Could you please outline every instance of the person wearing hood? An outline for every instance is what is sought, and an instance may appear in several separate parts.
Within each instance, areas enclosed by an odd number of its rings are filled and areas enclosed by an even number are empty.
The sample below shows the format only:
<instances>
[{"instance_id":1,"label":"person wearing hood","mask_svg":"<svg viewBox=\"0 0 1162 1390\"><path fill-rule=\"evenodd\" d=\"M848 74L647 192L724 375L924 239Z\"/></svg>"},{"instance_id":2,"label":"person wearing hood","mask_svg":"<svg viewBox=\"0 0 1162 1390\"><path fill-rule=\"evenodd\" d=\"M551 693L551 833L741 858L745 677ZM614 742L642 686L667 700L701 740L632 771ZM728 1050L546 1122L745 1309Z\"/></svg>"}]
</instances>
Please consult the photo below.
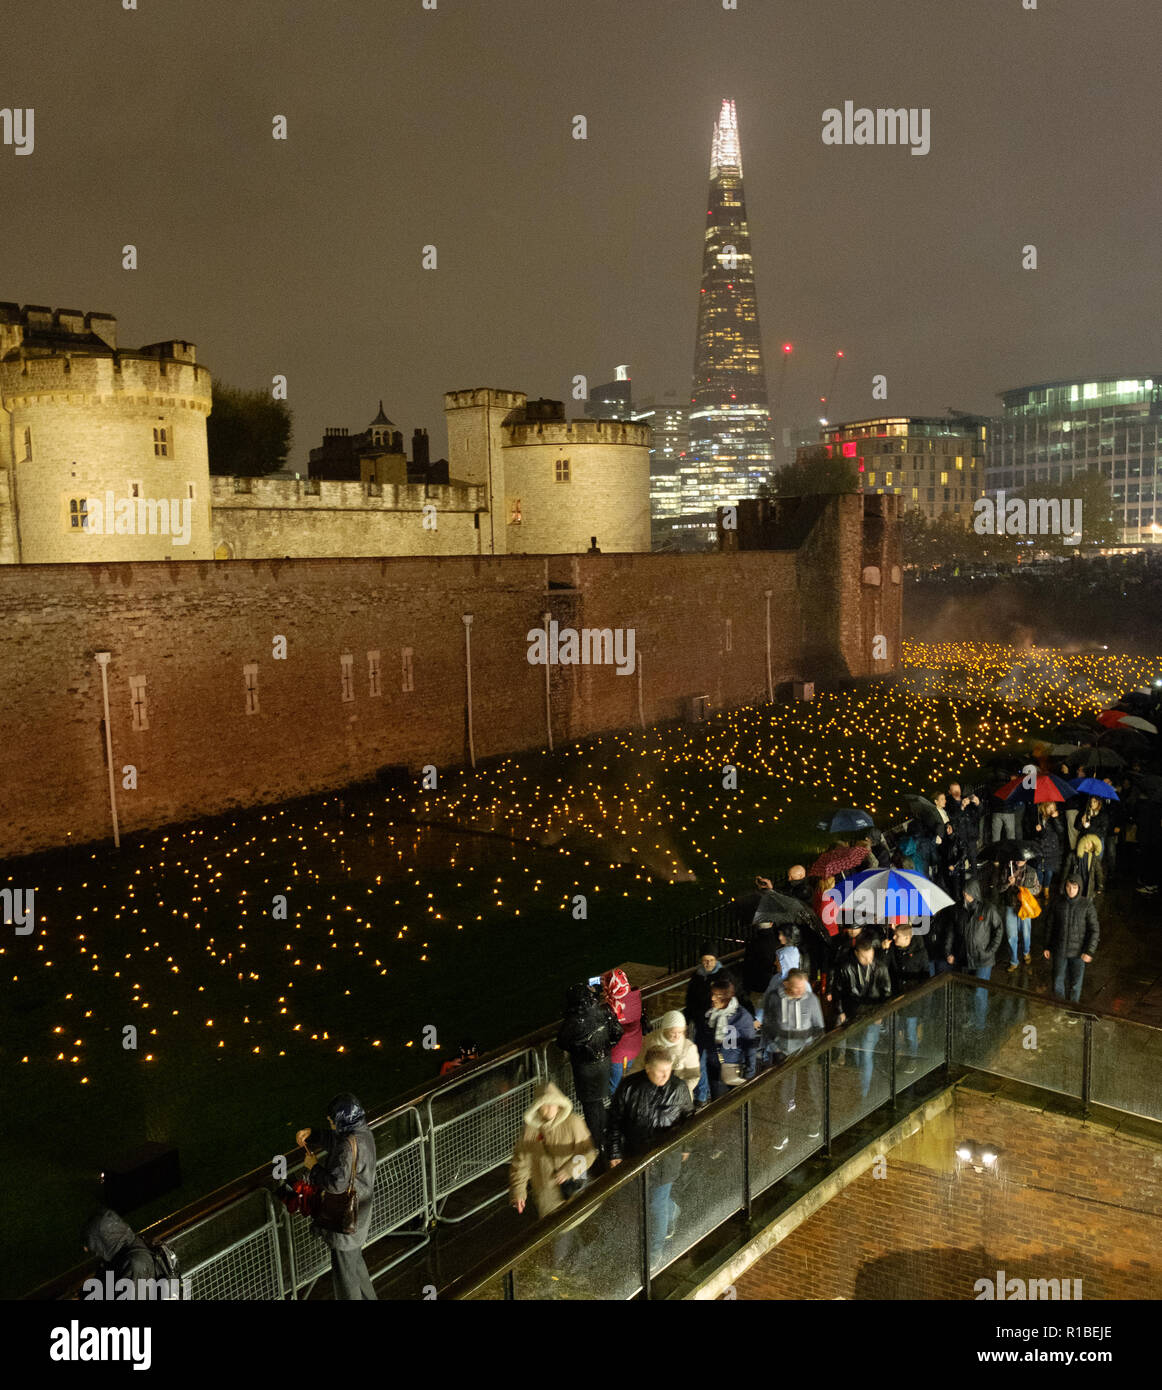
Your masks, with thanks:
<instances>
[{"instance_id":1,"label":"person wearing hood","mask_svg":"<svg viewBox=\"0 0 1162 1390\"><path fill-rule=\"evenodd\" d=\"M586 1123L574 1110L572 1101L550 1081L539 1088L523 1118L523 1129L514 1146L509 1172L510 1202L519 1214L524 1212L527 1199L531 1195L538 1217L544 1218L559 1208L582 1187L598 1154ZM571 1252L574 1230L563 1231L554 1243L554 1262L559 1265Z\"/></svg>"},{"instance_id":2,"label":"person wearing hood","mask_svg":"<svg viewBox=\"0 0 1162 1390\"><path fill-rule=\"evenodd\" d=\"M1069 998L1072 1002L1079 1002L1086 965L1091 962L1100 940L1100 929L1095 903L1081 893L1081 880L1076 874L1066 874L1062 892L1049 909L1047 925L1048 933L1044 957L1052 962L1054 993L1061 999ZM1076 1022L1078 1016L1072 1015L1070 1021Z\"/></svg>"},{"instance_id":3,"label":"person wearing hood","mask_svg":"<svg viewBox=\"0 0 1162 1390\"><path fill-rule=\"evenodd\" d=\"M1004 937L1004 925L998 908L984 900L979 882L976 878L967 880L961 892L961 901L943 910L937 917L943 919L941 945L947 968L988 980ZM988 991L976 990L974 1005L977 1027L983 1030L987 1019Z\"/></svg>"},{"instance_id":4,"label":"person wearing hood","mask_svg":"<svg viewBox=\"0 0 1162 1390\"><path fill-rule=\"evenodd\" d=\"M771 1055L774 1065L779 1065L823 1036L825 1025L820 1001L812 990L806 971L792 968L785 980L773 979L764 998L763 1036L764 1050ZM780 1083L777 1113L788 1115L803 1105L800 1117L804 1119L808 1139L819 1138L821 1109L819 1090L819 1069L812 1064L789 1075ZM774 1147L779 1153L789 1145L790 1135L784 1130L775 1135Z\"/></svg>"},{"instance_id":5,"label":"person wearing hood","mask_svg":"<svg viewBox=\"0 0 1162 1390\"><path fill-rule=\"evenodd\" d=\"M698 1104L705 1104L711 1098L706 1045L703 1029L705 1016L711 1005L710 994L715 979L720 976L734 982L734 976L718 959L716 946L711 941L703 941L699 951L699 964L688 982L684 1010L689 1032L693 1035L700 1054L700 1078L694 1093L694 1101Z\"/></svg>"},{"instance_id":6,"label":"person wearing hood","mask_svg":"<svg viewBox=\"0 0 1162 1390\"><path fill-rule=\"evenodd\" d=\"M643 1012L641 990L631 990L628 978L622 969L613 969L602 976L603 997L623 1030L621 1037L612 1049L610 1063L610 1095L614 1092L627 1066L641 1051L643 1036L642 1022Z\"/></svg>"},{"instance_id":7,"label":"person wearing hood","mask_svg":"<svg viewBox=\"0 0 1162 1390\"><path fill-rule=\"evenodd\" d=\"M644 1058L651 1049L664 1050L670 1055L673 1075L686 1082L692 1097L701 1075L701 1065L697 1047L688 1034L685 1016L679 1010L671 1010L664 1014L657 1028L646 1036L641 1049L629 1067L627 1074L633 1074L644 1069Z\"/></svg>"},{"instance_id":8,"label":"person wearing hood","mask_svg":"<svg viewBox=\"0 0 1162 1390\"><path fill-rule=\"evenodd\" d=\"M605 1125L610 1102L610 1060L612 1049L622 1038L622 1027L604 999L598 999L586 983L576 983L567 990L563 1017L555 1045L570 1056L576 1092L591 1135L600 1152L605 1149Z\"/></svg>"},{"instance_id":9,"label":"person wearing hood","mask_svg":"<svg viewBox=\"0 0 1162 1390\"><path fill-rule=\"evenodd\" d=\"M313 1185L324 1193L344 1195L354 1188L356 1200L355 1228L351 1233L338 1232L313 1222L312 1229L329 1248L335 1301L372 1301L377 1299L362 1251L370 1227L377 1155L376 1144L360 1102L352 1093L341 1093L330 1100L326 1110L327 1130L299 1130L295 1141L307 1150L305 1161Z\"/></svg>"},{"instance_id":10,"label":"person wearing hood","mask_svg":"<svg viewBox=\"0 0 1162 1390\"><path fill-rule=\"evenodd\" d=\"M1096 835L1086 834L1079 837L1074 851L1066 858L1065 877L1074 876L1079 880L1082 896L1091 899L1104 891L1104 873L1102 863L1102 842Z\"/></svg>"},{"instance_id":11,"label":"person wearing hood","mask_svg":"<svg viewBox=\"0 0 1162 1390\"><path fill-rule=\"evenodd\" d=\"M86 1252L96 1256L99 1262L96 1278L104 1289L106 1273L111 1273L116 1281L129 1281L116 1291L116 1297L135 1300L154 1298L159 1275L155 1258L147 1243L113 1209L101 1208L87 1221L82 1231L82 1245Z\"/></svg>"}]
</instances>

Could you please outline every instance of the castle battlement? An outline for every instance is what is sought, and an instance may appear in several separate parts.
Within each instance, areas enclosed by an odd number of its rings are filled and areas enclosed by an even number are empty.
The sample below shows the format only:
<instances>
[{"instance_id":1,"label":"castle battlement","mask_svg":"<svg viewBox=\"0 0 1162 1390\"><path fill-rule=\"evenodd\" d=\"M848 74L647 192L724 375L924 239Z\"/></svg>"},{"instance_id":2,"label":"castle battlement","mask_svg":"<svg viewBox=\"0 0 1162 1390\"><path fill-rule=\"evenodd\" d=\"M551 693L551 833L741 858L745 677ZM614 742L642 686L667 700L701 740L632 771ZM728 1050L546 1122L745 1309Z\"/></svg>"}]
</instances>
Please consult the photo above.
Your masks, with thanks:
<instances>
[{"instance_id":1,"label":"castle battlement","mask_svg":"<svg viewBox=\"0 0 1162 1390\"><path fill-rule=\"evenodd\" d=\"M649 447L651 432L649 425L615 420L578 419L570 421L530 421L507 423L502 427L505 444L515 446L545 445L564 446L583 443L640 447Z\"/></svg>"},{"instance_id":2,"label":"castle battlement","mask_svg":"<svg viewBox=\"0 0 1162 1390\"><path fill-rule=\"evenodd\" d=\"M341 481L279 478L240 478L217 475L211 477L211 505L215 510L224 508L322 511L421 512L424 506L435 506L438 512L477 512L485 509L485 488L478 485L369 484L350 480Z\"/></svg>"},{"instance_id":3,"label":"castle battlement","mask_svg":"<svg viewBox=\"0 0 1162 1390\"><path fill-rule=\"evenodd\" d=\"M136 352L79 350L29 351L23 345L0 362L0 394L8 406L35 398L84 396L86 405L102 398L124 398L147 395L152 398L162 398L167 406L195 409L209 414L211 403L211 375L209 369L192 362L192 356L181 359L145 349ZM193 352L193 345L181 345ZM154 345L164 349L171 344Z\"/></svg>"},{"instance_id":4,"label":"castle battlement","mask_svg":"<svg viewBox=\"0 0 1162 1390\"><path fill-rule=\"evenodd\" d=\"M523 409L527 402L527 393L493 388L472 388L447 392L444 394L445 410L490 406L494 408Z\"/></svg>"}]
</instances>

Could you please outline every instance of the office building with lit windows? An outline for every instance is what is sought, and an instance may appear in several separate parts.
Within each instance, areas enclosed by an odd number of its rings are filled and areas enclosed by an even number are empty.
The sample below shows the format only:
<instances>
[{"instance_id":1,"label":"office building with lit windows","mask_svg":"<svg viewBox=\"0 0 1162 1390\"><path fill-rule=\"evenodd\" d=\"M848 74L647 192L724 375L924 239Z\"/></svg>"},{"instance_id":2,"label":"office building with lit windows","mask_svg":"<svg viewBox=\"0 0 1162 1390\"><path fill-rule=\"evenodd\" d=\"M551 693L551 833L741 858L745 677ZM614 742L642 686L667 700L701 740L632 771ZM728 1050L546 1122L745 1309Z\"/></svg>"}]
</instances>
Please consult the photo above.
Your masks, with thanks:
<instances>
[{"instance_id":1,"label":"office building with lit windows","mask_svg":"<svg viewBox=\"0 0 1162 1390\"><path fill-rule=\"evenodd\" d=\"M651 515L655 519L681 516L681 468L685 461L688 448L688 405L671 391L662 397L647 397L634 407L630 418L636 423L650 425L650 481Z\"/></svg>"},{"instance_id":2,"label":"office building with lit windows","mask_svg":"<svg viewBox=\"0 0 1162 1390\"><path fill-rule=\"evenodd\" d=\"M1052 496L1054 486L1091 471L1098 471L1108 480L1114 512L1123 544L1157 544L1162 538L1162 490L1159 486L1162 403L1162 372L1129 378L1099 376L1086 380L1065 380L1018 388L1001 393L1003 412L992 430L988 450L987 486L990 492L1036 485Z\"/></svg>"},{"instance_id":3,"label":"office building with lit windows","mask_svg":"<svg viewBox=\"0 0 1162 1390\"><path fill-rule=\"evenodd\" d=\"M633 418L632 385L627 364L615 367L615 380L592 388L583 409L588 418L629 420Z\"/></svg>"},{"instance_id":4,"label":"office building with lit windows","mask_svg":"<svg viewBox=\"0 0 1162 1390\"><path fill-rule=\"evenodd\" d=\"M733 100L724 100L714 129L694 367L689 416L689 451L681 470L681 514L710 513L717 507L755 496L773 468L773 441L744 194L738 122Z\"/></svg>"},{"instance_id":5,"label":"office building with lit windows","mask_svg":"<svg viewBox=\"0 0 1162 1390\"><path fill-rule=\"evenodd\" d=\"M798 449L797 461L807 463L836 459L848 459L863 491L900 496L901 513L918 510L928 521L949 513L970 524L975 500L984 495L986 486L986 452L990 423L983 417L957 413L948 417L887 417L821 426L819 442Z\"/></svg>"}]
</instances>

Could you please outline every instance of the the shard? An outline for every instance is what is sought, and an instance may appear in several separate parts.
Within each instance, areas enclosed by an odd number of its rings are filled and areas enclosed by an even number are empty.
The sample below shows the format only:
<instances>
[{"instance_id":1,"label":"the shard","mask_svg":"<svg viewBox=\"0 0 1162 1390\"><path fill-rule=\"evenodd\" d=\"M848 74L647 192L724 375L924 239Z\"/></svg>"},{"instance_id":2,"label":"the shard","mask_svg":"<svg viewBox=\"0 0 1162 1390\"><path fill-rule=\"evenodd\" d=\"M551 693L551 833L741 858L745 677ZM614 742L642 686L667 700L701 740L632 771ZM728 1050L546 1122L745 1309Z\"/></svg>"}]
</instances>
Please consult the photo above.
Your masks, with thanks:
<instances>
[{"instance_id":1,"label":"the shard","mask_svg":"<svg viewBox=\"0 0 1162 1390\"><path fill-rule=\"evenodd\" d=\"M733 100L724 100L714 129L689 425L689 452L682 472L681 505L682 514L705 512L755 494L771 472L773 457L772 431L744 194L738 122Z\"/></svg>"}]
</instances>

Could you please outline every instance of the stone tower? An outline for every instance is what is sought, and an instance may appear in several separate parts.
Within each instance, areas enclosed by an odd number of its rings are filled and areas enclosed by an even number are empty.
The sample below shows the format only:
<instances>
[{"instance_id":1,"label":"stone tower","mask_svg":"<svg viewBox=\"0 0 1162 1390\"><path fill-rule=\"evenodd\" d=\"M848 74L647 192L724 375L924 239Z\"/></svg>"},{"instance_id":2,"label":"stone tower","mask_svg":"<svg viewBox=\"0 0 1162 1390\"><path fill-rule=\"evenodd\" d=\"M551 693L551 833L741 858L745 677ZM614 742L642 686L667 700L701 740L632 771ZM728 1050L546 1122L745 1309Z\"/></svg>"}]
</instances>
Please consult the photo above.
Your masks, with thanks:
<instances>
[{"instance_id":1,"label":"stone tower","mask_svg":"<svg viewBox=\"0 0 1162 1390\"><path fill-rule=\"evenodd\" d=\"M211 558L210 495L205 424L211 408L211 372L197 363L194 344L171 339L134 350L118 350L115 318L101 314L0 302L0 562L42 563Z\"/></svg>"}]
</instances>

